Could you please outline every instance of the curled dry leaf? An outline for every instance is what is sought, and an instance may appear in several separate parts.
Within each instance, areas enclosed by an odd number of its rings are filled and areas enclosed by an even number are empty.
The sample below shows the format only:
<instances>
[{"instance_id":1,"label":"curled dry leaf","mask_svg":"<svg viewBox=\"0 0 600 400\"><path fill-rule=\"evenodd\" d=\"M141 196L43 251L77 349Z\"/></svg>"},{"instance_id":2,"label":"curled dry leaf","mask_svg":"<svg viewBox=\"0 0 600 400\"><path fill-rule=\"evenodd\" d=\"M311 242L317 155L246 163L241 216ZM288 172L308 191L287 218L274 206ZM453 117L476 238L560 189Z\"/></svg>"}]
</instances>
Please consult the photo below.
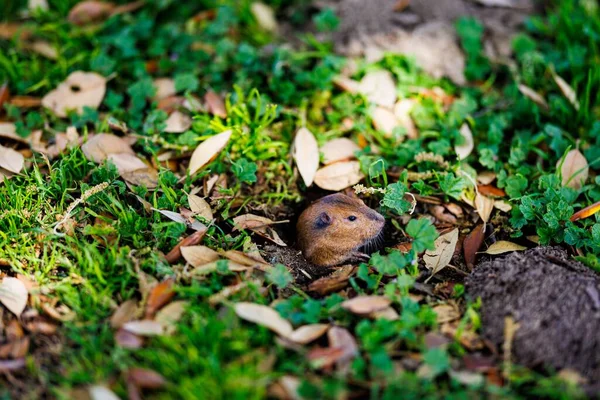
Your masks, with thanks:
<instances>
[{"instance_id":1,"label":"curled dry leaf","mask_svg":"<svg viewBox=\"0 0 600 400\"><path fill-rule=\"evenodd\" d=\"M433 307L433 311L437 314L437 323L442 324L453 321L459 319L461 315L454 303L450 303L448 304L440 304Z\"/></svg>"},{"instance_id":2,"label":"curled dry leaf","mask_svg":"<svg viewBox=\"0 0 600 400\"><path fill-rule=\"evenodd\" d=\"M169 210L161 210L153 208L151 209L158 212L173 221L187 225L188 227L197 231L205 232L208 228L206 226L197 220L189 221L184 217L180 214Z\"/></svg>"},{"instance_id":3,"label":"curled dry leaf","mask_svg":"<svg viewBox=\"0 0 600 400\"><path fill-rule=\"evenodd\" d=\"M369 101L378 105L390 108L391 109L394 105L396 101L396 85L391 73L386 70L378 70L367 73L360 82L359 87L359 92L366 96Z\"/></svg>"},{"instance_id":4,"label":"curled dry leaf","mask_svg":"<svg viewBox=\"0 0 600 400\"><path fill-rule=\"evenodd\" d=\"M318 279L314 281L309 285L308 289L323 296L340 290L347 286L349 279L356 271L357 267L352 265L345 265L335 269L335 271L330 275Z\"/></svg>"},{"instance_id":5,"label":"curled dry leaf","mask_svg":"<svg viewBox=\"0 0 600 400\"><path fill-rule=\"evenodd\" d=\"M81 114L83 107L88 107L97 109L101 103L106 91L106 79L97 73L91 72L75 71L69 75L65 81L59 84L59 86L44 96L42 100L42 105L47 108L53 111L57 116L62 118L67 117L67 111L74 110Z\"/></svg>"},{"instance_id":6,"label":"curled dry leaf","mask_svg":"<svg viewBox=\"0 0 600 400\"><path fill-rule=\"evenodd\" d=\"M149 295L146 306L146 311L145 318L150 319L156 312L158 310L170 301L175 295L175 291L173 290L174 282L171 278L161 282L152 288Z\"/></svg>"},{"instance_id":7,"label":"curled dry leaf","mask_svg":"<svg viewBox=\"0 0 600 400\"><path fill-rule=\"evenodd\" d=\"M167 382L165 378L160 374L152 370L143 368L130 368L127 373L128 378L137 386L144 389L159 389L165 386Z\"/></svg>"},{"instance_id":8,"label":"curled dry leaf","mask_svg":"<svg viewBox=\"0 0 600 400\"><path fill-rule=\"evenodd\" d=\"M470 155L474 148L474 143L472 131L467 123L463 123L459 131L463 143L454 145L455 151L458 156L459 160L462 160L466 158Z\"/></svg>"},{"instance_id":9,"label":"curled dry leaf","mask_svg":"<svg viewBox=\"0 0 600 400\"><path fill-rule=\"evenodd\" d=\"M566 99L568 100L575 109L575 110L579 110L580 106L577 96L576 92L572 88L563 78L558 75L552 70L553 79Z\"/></svg>"},{"instance_id":10,"label":"curled dry leaf","mask_svg":"<svg viewBox=\"0 0 600 400\"><path fill-rule=\"evenodd\" d=\"M574 222L575 221L589 217L600 211L600 201L597 202L575 213L570 217L570 221Z\"/></svg>"},{"instance_id":11,"label":"curled dry leaf","mask_svg":"<svg viewBox=\"0 0 600 400\"><path fill-rule=\"evenodd\" d=\"M329 328L329 324L312 324L308 325L302 326L292 332L287 338L288 339L296 343L303 344L307 344L317 339L327 332Z\"/></svg>"},{"instance_id":12,"label":"curled dry leaf","mask_svg":"<svg viewBox=\"0 0 600 400\"><path fill-rule=\"evenodd\" d=\"M0 138L5 138L13 140L22 143L27 143L27 140L23 138L16 134L16 126L14 123L6 122L0 122Z\"/></svg>"},{"instance_id":13,"label":"curled dry leaf","mask_svg":"<svg viewBox=\"0 0 600 400\"><path fill-rule=\"evenodd\" d=\"M214 219L212 210L209 204L202 198L194 194L190 194L188 197L188 203L191 211L200 216L204 218L208 221L212 221Z\"/></svg>"},{"instance_id":14,"label":"curled dry leaf","mask_svg":"<svg viewBox=\"0 0 600 400\"><path fill-rule=\"evenodd\" d=\"M273 9L269 6L261 2L255 1L251 5L250 9L252 14L256 20L259 26L266 30L270 32L276 32L278 29L278 24Z\"/></svg>"},{"instance_id":15,"label":"curled dry leaf","mask_svg":"<svg viewBox=\"0 0 600 400\"><path fill-rule=\"evenodd\" d=\"M320 151L323 155L323 163L326 165L340 161L352 159L356 158L355 153L361 150L359 146L351 140L347 138L337 138L326 142L320 149Z\"/></svg>"},{"instance_id":16,"label":"curled dry leaf","mask_svg":"<svg viewBox=\"0 0 600 400\"><path fill-rule=\"evenodd\" d=\"M246 320L263 326L284 337L289 337L293 330L292 325L286 320L279 315L279 313L270 307L258 304L245 302L234 304L234 310L239 317Z\"/></svg>"},{"instance_id":17,"label":"curled dry leaf","mask_svg":"<svg viewBox=\"0 0 600 400\"><path fill-rule=\"evenodd\" d=\"M494 207L504 212L509 212L512 210L512 206L507 202L502 200L494 200Z\"/></svg>"},{"instance_id":18,"label":"curled dry leaf","mask_svg":"<svg viewBox=\"0 0 600 400\"><path fill-rule=\"evenodd\" d=\"M28 292L24 284L19 279L11 277L5 277L0 285L0 302L10 311L19 317L25 308L28 300Z\"/></svg>"},{"instance_id":19,"label":"curled dry leaf","mask_svg":"<svg viewBox=\"0 0 600 400\"><path fill-rule=\"evenodd\" d=\"M355 314L361 315L368 314L385 309L390 306L391 302L388 298L381 296L358 296L351 299L345 301L341 304L342 308L343 308Z\"/></svg>"},{"instance_id":20,"label":"curled dry leaf","mask_svg":"<svg viewBox=\"0 0 600 400\"><path fill-rule=\"evenodd\" d=\"M154 320L149 320L145 319L147 320L131 321L123 324L122 329L134 334L142 336L155 336L164 334L164 329L162 325L158 322Z\"/></svg>"},{"instance_id":21,"label":"curled dry leaf","mask_svg":"<svg viewBox=\"0 0 600 400\"><path fill-rule=\"evenodd\" d=\"M175 95L176 93L174 80L170 78L156 78L153 82L156 92L154 96L154 100L161 100Z\"/></svg>"},{"instance_id":22,"label":"curled dry leaf","mask_svg":"<svg viewBox=\"0 0 600 400\"><path fill-rule=\"evenodd\" d=\"M202 265L216 261L219 259L219 254L215 251L205 246L199 246L195 246L181 247L181 253L184 258L188 263L194 267L198 267Z\"/></svg>"},{"instance_id":23,"label":"curled dry leaf","mask_svg":"<svg viewBox=\"0 0 600 400\"><path fill-rule=\"evenodd\" d=\"M138 349L142 347L144 342L143 338L133 333L127 331L121 328L115 334L114 338L116 343L121 347L129 349Z\"/></svg>"},{"instance_id":24,"label":"curled dry leaf","mask_svg":"<svg viewBox=\"0 0 600 400\"><path fill-rule=\"evenodd\" d=\"M503 254L508 252L517 251L522 251L527 249L527 247L516 244L512 242L508 241L501 240L496 242L489 246L487 250L481 253L493 255Z\"/></svg>"},{"instance_id":25,"label":"curled dry leaf","mask_svg":"<svg viewBox=\"0 0 600 400\"><path fill-rule=\"evenodd\" d=\"M388 307L383 309L369 314L369 317L375 319L383 319L391 321L394 321L399 319L399 315L396 311L396 310L391 307Z\"/></svg>"},{"instance_id":26,"label":"curled dry leaf","mask_svg":"<svg viewBox=\"0 0 600 400\"><path fill-rule=\"evenodd\" d=\"M234 226L234 230L239 229L249 229L261 236L271 241L280 246L288 246L282 240L274 229L268 226L288 221L275 222L268 218L250 214L244 214L244 215L233 218Z\"/></svg>"},{"instance_id":27,"label":"curled dry leaf","mask_svg":"<svg viewBox=\"0 0 600 400\"><path fill-rule=\"evenodd\" d=\"M559 160L557 164L558 169L560 166L560 171L562 178L562 185L575 189L579 189L584 185L589 173L589 166L587 161L583 154L578 149L574 149L569 151L563 160Z\"/></svg>"},{"instance_id":28,"label":"curled dry leaf","mask_svg":"<svg viewBox=\"0 0 600 400\"><path fill-rule=\"evenodd\" d=\"M189 170L190 175L192 175L202 168L215 158L223 149L227 144L232 134L232 130L227 130L209 138L200 144L194 151L190 159Z\"/></svg>"},{"instance_id":29,"label":"curled dry leaf","mask_svg":"<svg viewBox=\"0 0 600 400\"><path fill-rule=\"evenodd\" d=\"M75 25L84 25L89 23L101 21L108 17L115 8L115 4L108 2L93 0L87 0L76 4L70 11L68 17L68 21Z\"/></svg>"},{"instance_id":30,"label":"curled dry leaf","mask_svg":"<svg viewBox=\"0 0 600 400\"><path fill-rule=\"evenodd\" d=\"M468 268L472 269L474 265L476 258L477 253L482 245L484 238L484 228L485 224L480 224L471 231L465 238L463 242L463 251L465 262Z\"/></svg>"},{"instance_id":31,"label":"curled dry leaf","mask_svg":"<svg viewBox=\"0 0 600 400\"><path fill-rule=\"evenodd\" d=\"M435 242L435 250L427 250L423 256L423 260L427 268L431 270L431 275L428 279L430 279L449 264L455 251L457 245L459 230L457 228L439 237Z\"/></svg>"},{"instance_id":32,"label":"curled dry leaf","mask_svg":"<svg viewBox=\"0 0 600 400\"><path fill-rule=\"evenodd\" d=\"M163 326L165 334L170 334L174 332L176 328L176 324L181 318L186 308L190 303L186 301L175 301L160 309L156 314L154 320Z\"/></svg>"},{"instance_id":33,"label":"curled dry leaf","mask_svg":"<svg viewBox=\"0 0 600 400\"><path fill-rule=\"evenodd\" d=\"M94 385L89 388L89 395L92 400L120 400L120 398L111 390L105 386L98 385Z\"/></svg>"},{"instance_id":34,"label":"curled dry leaf","mask_svg":"<svg viewBox=\"0 0 600 400\"><path fill-rule=\"evenodd\" d=\"M110 320L111 327L116 329L120 328L127 322L131 321L137 317L138 310L137 301L132 299L130 299L122 303L117 309L111 317Z\"/></svg>"},{"instance_id":35,"label":"curled dry leaf","mask_svg":"<svg viewBox=\"0 0 600 400\"><path fill-rule=\"evenodd\" d=\"M183 113L179 111L174 111L170 115L165 122L166 126L164 131L170 133L182 133L186 131L191 127L192 123L192 119L188 115Z\"/></svg>"},{"instance_id":36,"label":"curled dry leaf","mask_svg":"<svg viewBox=\"0 0 600 400\"><path fill-rule=\"evenodd\" d=\"M315 184L323 189L333 191L339 191L345 189L358 183L362 180L364 176L360 170L360 163L357 161L345 161L332 164L319 169L315 175Z\"/></svg>"},{"instance_id":37,"label":"curled dry leaf","mask_svg":"<svg viewBox=\"0 0 600 400\"><path fill-rule=\"evenodd\" d=\"M22 154L10 148L0 145L0 167L10 172L15 174L20 173L24 166L24 158Z\"/></svg>"},{"instance_id":38,"label":"curled dry leaf","mask_svg":"<svg viewBox=\"0 0 600 400\"><path fill-rule=\"evenodd\" d=\"M205 93L204 99L209 112L214 115L221 118L227 118L227 112L225 104L222 98L216 93L210 90Z\"/></svg>"},{"instance_id":39,"label":"curled dry leaf","mask_svg":"<svg viewBox=\"0 0 600 400\"><path fill-rule=\"evenodd\" d=\"M337 326L333 326L328 331L329 347L343 350L339 358L338 356L337 363L339 368L344 368L348 367L351 361L359 352L358 346L354 338L347 329Z\"/></svg>"},{"instance_id":40,"label":"curled dry leaf","mask_svg":"<svg viewBox=\"0 0 600 400\"><path fill-rule=\"evenodd\" d=\"M305 184L308 187L312 185L317 170L319 165L319 150L317 142L313 134L307 129L307 128L303 127L297 131L293 145L293 156L299 172L302 177Z\"/></svg>"},{"instance_id":41,"label":"curled dry leaf","mask_svg":"<svg viewBox=\"0 0 600 400\"><path fill-rule=\"evenodd\" d=\"M127 142L121 138L111 134L102 133L93 136L92 138L82 145L82 150L86 158L100 164L111 154L115 154L124 153L134 155L133 151Z\"/></svg>"},{"instance_id":42,"label":"curled dry leaf","mask_svg":"<svg viewBox=\"0 0 600 400\"><path fill-rule=\"evenodd\" d=\"M258 258L255 258L246 253L236 250L230 250L222 252L223 256L237 264L244 266L250 267L254 267L259 269L265 271L271 268L271 265Z\"/></svg>"},{"instance_id":43,"label":"curled dry leaf","mask_svg":"<svg viewBox=\"0 0 600 400\"><path fill-rule=\"evenodd\" d=\"M487 223L494 207L494 200L490 199L490 198L479 193L477 193L475 199L474 203L476 211L477 211L484 223Z\"/></svg>"},{"instance_id":44,"label":"curled dry leaf","mask_svg":"<svg viewBox=\"0 0 600 400\"><path fill-rule=\"evenodd\" d=\"M386 137L390 137L392 135L394 128L400 125L398 120L395 115L390 109L383 107L379 106L374 109L371 116L373 123L374 127L378 130L384 133Z\"/></svg>"},{"instance_id":45,"label":"curled dry leaf","mask_svg":"<svg viewBox=\"0 0 600 400\"><path fill-rule=\"evenodd\" d=\"M518 86L519 91L527 98L543 109L548 111L549 107L547 102L546 102L545 98L529 87L520 83Z\"/></svg>"},{"instance_id":46,"label":"curled dry leaf","mask_svg":"<svg viewBox=\"0 0 600 400\"><path fill-rule=\"evenodd\" d=\"M490 185L496 178L496 173L492 171L483 171L477 174L477 182L482 185Z\"/></svg>"},{"instance_id":47,"label":"curled dry leaf","mask_svg":"<svg viewBox=\"0 0 600 400\"><path fill-rule=\"evenodd\" d=\"M199 244L206 233L208 231L206 230L198 230L189 236L181 240L165 257L169 263L173 263L177 261L181 256L181 247L192 246Z\"/></svg>"}]
</instances>

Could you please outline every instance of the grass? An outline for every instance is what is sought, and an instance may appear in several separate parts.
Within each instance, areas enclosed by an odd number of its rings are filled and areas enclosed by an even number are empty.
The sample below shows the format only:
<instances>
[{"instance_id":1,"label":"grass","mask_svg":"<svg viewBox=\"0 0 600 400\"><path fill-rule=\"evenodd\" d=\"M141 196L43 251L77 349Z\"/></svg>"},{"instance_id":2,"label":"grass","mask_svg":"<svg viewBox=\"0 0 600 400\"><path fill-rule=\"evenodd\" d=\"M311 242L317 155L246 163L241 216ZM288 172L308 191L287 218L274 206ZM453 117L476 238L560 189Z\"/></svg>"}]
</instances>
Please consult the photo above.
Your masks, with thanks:
<instances>
[{"instance_id":1,"label":"grass","mask_svg":"<svg viewBox=\"0 0 600 400\"><path fill-rule=\"evenodd\" d=\"M304 34L302 49L290 50L255 22L249 3L223 0L180 6L168 1L151 2L137 13L115 16L95 26L73 27L64 20L75 1L50 1L51 12L35 12L23 26L58 50L57 61L26 51L18 40L0 40L0 82L7 81L13 94L43 96L74 70L92 70L112 78L100 112L91 109L62 121L45 110L28 110L6 105L6 117L16 122L18 134L24 137L41 128L49 138L73 124L82 133L108 131L109 122L123 121L139 136L135 151L154 161L164 148L184 154L211 135L232 128L234 135L227 148L209 166L210 173L227 173L230 184L212 205L218 222L210 226L202 243L214 249L243 249L256 239L247 232L233 232L230 218L250 211L269 214L297 209L307 192L293 167L289 147L296 129L306 124L321 143L344 135L365 146L358 156L368 185L382 189L383 210L398 234L412 237L414 246L431 247L436 236L428 223L401 221L408 205L403 200L405 191L449 201L476 195L471 181L480 170L493 170L513 207L511 215L497 218L506 238L512 240L535 233L542 243L564 243L580 250L579 258L594 268L600 268L600 230L597 216L574 223L568 220L574 210L600 200L599 178L594 176L600 165L598 45L600 41L599 13L589 2L557 1L547 16L531 18L514 44L517 66L496 65L485 58L481 45L481 29L477 21L463 20L457 25L468 60L467 77L475 82L463 88L425 75L409 58L389 54L376 64L359 63L356 79L377 68L392 72L399 93L416 101L412 114L420 137L400 142L401 128L388 138L372 126L370 104L364 96L336 90L332 81L346 61L333 53L332 46ZM169 383L161 390L145 392L149 398L264 398L273 382L286 375L301 377L300 393L308 398L336 398L347 392L371 398L434 398L521 397L574 398L582 392L557 377L517 368L501 387L484 378L468 385L451 374L466 353L458 337L446 348L427 349L425 335L439 330L434 308L440 300L415 301L409 293L418 275L415 250L402 257L396 251L371 259L371 270L363 264L349 283L357 294L385 294L402 313L399 321L370 320L352 315L339 307L345 296L337 293L313 299L297 287L286 297L274 284L252 285L231 296L223 306L210 306L208 297L247 277L224 270L198 278L189 277L182 262L170 266L164 257L186 234L186 226L145 210L136 194L157 208L174 211L187 206L187 194L209 175L208 171L181 179L165 167L159 170L158 189L128 188L112 164L95 165L77 148L49 161L35 153L23 173L0 184L0 264L4 273L26 275L73 313L73 318L61 323L57 335L61 345L56 364L48 349L37 345L43 355L27 354L27 369L16 376L51 397L70 398L74 389L104 383L120 396L127 396L127 370L140 366L161 373ZM240 300L268 304L275 299L278 312L296 325L335 322L355 335L360 351L347 375L321 372L306 356L306 348L296 352L275 344L270 330L241 321L230 307ZM109 320L116 306L131 298L144 302L144 279L161 280L175 278L176 299L188 302L175 334L147 339L142 350L128 350L117 345ZM202 95L207 88L228 93L226 120L199 111L189 132L178 135L163 132L167 116L152 100L152 77L173 76L180 96ZM587 185L578 190L562 187L555 165L567 151L577 145L585 155L593 170ZM464 163L456 161L454 145L461 142L459 128L467 121L478 145ZM292 15L299 25L311 20L304 2L269 2L281 16ZM456 285L464 329L477 332L477 306L463 296ZM576 90L580 104L576 111L551 79L551 67ZM550 111L543 111L519 92L517 83L525 84L547 97ZM58 236L54 226L84 193L104 183L108 186L76 206ZM441 102L413 89L440 87L455 100L447 111ZM428 375L399 367L409 353L435 373ZM36 396L14 391L4 377L0 397ZM324 30L336 25L327 12L312 17ZM216 10L214 19L191 18L202 10ZM422 153L441 155L443 164ZM416 180L399 170L410 169ZM343 125L350 118L352 130Z\"/></svg>"}]
</instances>

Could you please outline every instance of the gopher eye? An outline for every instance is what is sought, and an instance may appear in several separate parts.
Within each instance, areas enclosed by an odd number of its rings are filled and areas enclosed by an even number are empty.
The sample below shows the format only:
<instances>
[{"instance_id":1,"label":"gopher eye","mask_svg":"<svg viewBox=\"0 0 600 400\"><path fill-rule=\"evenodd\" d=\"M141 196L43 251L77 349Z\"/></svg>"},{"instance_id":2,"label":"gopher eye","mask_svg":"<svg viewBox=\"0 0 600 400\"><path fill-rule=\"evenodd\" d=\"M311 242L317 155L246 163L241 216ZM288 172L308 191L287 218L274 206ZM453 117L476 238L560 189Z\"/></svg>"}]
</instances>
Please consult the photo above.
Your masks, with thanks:
<instances>
[{"instance_id":1,"label":"gopher eye","mask_svg":"<svg viewBox=\"0 0 600 400\"><path fill-rule=\"evenodd\" d=\"M358 218L356 216L352 215L348 217L348 220L350 221L354 221Z\"/></svg>"}]
</instances>

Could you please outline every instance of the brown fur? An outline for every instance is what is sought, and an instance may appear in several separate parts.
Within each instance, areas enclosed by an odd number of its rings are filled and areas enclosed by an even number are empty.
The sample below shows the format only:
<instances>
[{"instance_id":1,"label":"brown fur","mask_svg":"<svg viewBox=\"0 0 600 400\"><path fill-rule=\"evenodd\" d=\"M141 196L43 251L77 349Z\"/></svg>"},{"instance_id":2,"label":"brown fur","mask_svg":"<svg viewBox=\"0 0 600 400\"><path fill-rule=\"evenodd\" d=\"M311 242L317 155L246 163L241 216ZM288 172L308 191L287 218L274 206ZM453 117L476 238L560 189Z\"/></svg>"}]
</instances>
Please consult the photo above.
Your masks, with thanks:
<instances>
[{"instance_id":1,"label":"brown fur","mask_svg":"<svg viewBox=\"0 0 600 400\"><path fill-rule=\"evenodd\" d=\"M300 216L297 224L298 240L298 245L304 256L310 262L319 266L332 266L339 265L345 262L364 259L366 255L358 250L363 246L376 243L380 237L385 223L383 216L367 206L359 199L337 193L322 198L310 205ZM355 215L356 220L351 222L348 218Z\"/></svg>"}]
</instances>

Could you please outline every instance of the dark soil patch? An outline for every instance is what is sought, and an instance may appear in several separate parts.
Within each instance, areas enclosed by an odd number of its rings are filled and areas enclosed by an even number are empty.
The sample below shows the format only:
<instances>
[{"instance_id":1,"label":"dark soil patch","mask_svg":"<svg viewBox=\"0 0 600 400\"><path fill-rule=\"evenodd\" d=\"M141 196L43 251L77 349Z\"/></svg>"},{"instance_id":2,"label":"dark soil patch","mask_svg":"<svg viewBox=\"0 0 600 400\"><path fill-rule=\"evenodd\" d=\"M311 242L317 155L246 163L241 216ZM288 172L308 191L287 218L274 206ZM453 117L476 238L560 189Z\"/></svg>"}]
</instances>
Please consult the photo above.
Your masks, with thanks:
<instances>
[{"instance_id":1,"label":"dark soil patch","mask_svg":"<svg viewBox=\"0 0 600 400\"><path fill-rule=\"evenodd\" d=\"M520 326L513 342L513 361L531 368L559 371L564 368L574 369L589 381L585 391L600 395L600 277L582 264L572 261L563 249L556 247L540 247L521 253L514 253L508 256L485 262L476 267L466 281L468 294L473 298L482 297L482 319L484 336L500 347L504 340L503 336L505 316L512 316Z\"/></svg>"}]
</instances>

